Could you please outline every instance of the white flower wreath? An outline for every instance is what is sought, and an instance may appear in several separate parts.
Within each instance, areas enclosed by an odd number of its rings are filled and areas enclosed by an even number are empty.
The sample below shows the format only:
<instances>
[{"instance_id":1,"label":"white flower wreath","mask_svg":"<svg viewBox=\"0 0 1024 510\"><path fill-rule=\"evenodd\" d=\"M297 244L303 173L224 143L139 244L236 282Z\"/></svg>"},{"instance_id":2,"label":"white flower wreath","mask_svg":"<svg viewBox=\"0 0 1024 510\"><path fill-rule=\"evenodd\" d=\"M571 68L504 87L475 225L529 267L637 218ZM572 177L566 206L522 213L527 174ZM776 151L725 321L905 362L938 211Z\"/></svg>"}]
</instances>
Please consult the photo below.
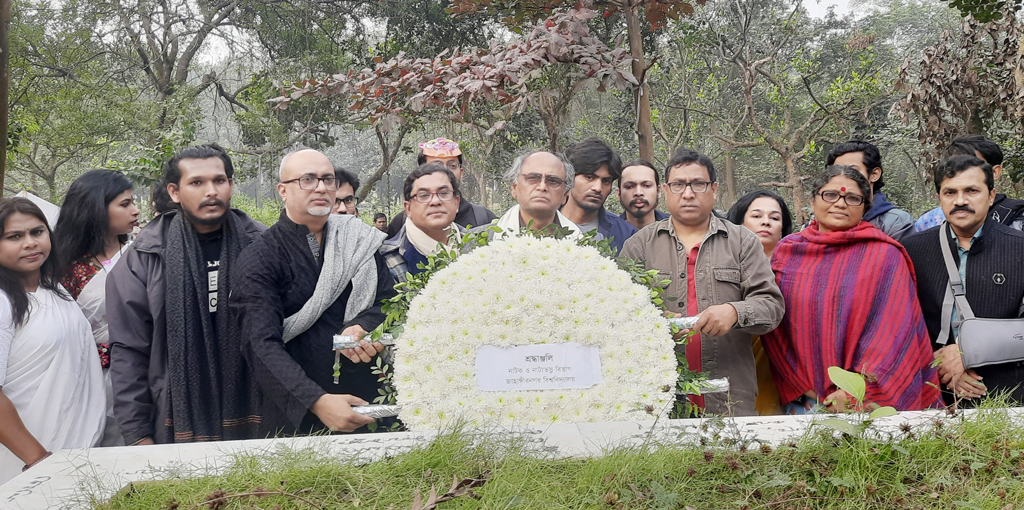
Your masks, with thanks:
<instances>
[{"instance_id":1,"label":"white flower wreath","mask_svg":"<svg viewBox=\"0 0 1024 510\"><path fill-rule=\"evenodd\" d=\"M677 383L676 359L670 325L651 301L651 290L632 282L630 276L593 247L580 246L570 239L516 237L486 245L462 256L433 275L420 294L411 301L394 360L395 384L403 422L411 428L437 428L460 418L472 424L538 425L556 422L584 422L638 420L667 413ZM601 382L587 389L478 391L475 362L478 348L485 345L505 347L533 344L569 342L599 347Z\"/></svg>"}]
</instances>

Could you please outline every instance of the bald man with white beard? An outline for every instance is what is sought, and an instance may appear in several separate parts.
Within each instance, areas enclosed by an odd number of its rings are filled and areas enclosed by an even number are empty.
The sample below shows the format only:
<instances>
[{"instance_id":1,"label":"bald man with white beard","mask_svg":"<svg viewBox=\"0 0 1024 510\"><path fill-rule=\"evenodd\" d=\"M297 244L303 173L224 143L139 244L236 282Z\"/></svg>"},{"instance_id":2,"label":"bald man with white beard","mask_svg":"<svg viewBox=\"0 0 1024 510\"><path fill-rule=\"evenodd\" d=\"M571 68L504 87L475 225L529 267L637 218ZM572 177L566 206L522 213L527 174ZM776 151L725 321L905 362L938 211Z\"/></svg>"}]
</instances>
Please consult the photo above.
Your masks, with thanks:
<instances>
[{"instance_id":1,"label":"bald man with white beard","mask_svg":"<svg viewBox=\"0 0 1024 510\"><path fill-rule=\"evenodd\" d=\"M242 352L264 395L262 433L268 435L303 435L326 431L353 431L374 421L351 410L352 405L365 405L378 395L377 376L371 373L373 359L384 347L363 341L361 346L341 352L341 377L334 378L333 336L338 333L360 337L380 325L385 317L381 310L382 301L395 295L393 279L378 251L386 234L350 215L331 215L338 184L331 161L319 151L304 149L286 155L281 164L278 191L286 206L278 222L242 253L234 274L237 282L229 304L237 309L242 335Z\"/></svg>"}]
</instances>

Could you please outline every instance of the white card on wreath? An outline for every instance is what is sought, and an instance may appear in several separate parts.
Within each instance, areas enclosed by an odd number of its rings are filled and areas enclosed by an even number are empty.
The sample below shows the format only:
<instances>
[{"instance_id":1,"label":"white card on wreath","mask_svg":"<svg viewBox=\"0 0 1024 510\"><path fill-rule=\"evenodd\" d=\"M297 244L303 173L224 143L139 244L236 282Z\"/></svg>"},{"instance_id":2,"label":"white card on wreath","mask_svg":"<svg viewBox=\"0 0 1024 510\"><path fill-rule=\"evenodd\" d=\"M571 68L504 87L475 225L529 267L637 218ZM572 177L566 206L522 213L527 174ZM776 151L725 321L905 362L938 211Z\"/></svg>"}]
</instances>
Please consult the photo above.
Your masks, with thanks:
<instances>
[{"instance_id":1,"label":"white card on wreath","mask_svg":"<svg viewBox=\"0 0 1024 510\"><path fill-rule=\"evenodd\" d=\"M599 347L595 345L586 345L577 343L523 345L504 348L490 345L482 345L477 349L476 364L477 386L480 391L542 390L581 388L589 388L602 382Z\"/></svg>"}]
</instances>

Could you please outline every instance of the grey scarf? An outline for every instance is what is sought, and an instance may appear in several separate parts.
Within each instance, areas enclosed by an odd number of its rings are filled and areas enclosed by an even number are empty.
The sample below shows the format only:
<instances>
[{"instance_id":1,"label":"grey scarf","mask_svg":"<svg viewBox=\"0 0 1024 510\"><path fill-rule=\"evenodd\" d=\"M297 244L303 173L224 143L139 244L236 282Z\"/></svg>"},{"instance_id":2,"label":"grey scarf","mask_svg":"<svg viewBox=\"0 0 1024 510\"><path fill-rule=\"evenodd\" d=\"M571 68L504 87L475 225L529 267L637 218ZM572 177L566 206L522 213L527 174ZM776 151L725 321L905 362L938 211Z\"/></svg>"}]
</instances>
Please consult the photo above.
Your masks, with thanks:
<instances>
[{"instance_id":1,"label":"grey scarf","mask_svg":"<svg viewBox=\"0 0 1024 510\"><path fill-rule=\"evenodd\" d=\"M313 295L298 312L284 320L283 342L287 343L311 327L321 316L341 295L351 281L353 288L347 303L344 320L348 322L359 313L373 305L376 296L377 270L374 255L386 237L384 233L366 224L353 215L330 215L324 229L324 239L326 243L323 266Z\"/></svg>"},{"instance_id":2,"label":"grey scarf","mask_svg":"<svg viewBox=\"0 0 1024 510\"><path fill-rule=\"evenodd\" d=\"M196 231L179 211L171 221L167 231L165 253L166 290L165 297L168 361L168 376L167 387L170 415L166 428L158 433L162 442L211 441L256 438L260 421L260 396L255 384L250 382L240 354L240 335L230 307L219 306L215 327L208 311L207 294L207 271ZM230 271L240 252L251 240L246 234L237 213L228 210L223 226L220 255L218 298L220 303L227 303L231 285Z\"/></svg>"}]
</instances>

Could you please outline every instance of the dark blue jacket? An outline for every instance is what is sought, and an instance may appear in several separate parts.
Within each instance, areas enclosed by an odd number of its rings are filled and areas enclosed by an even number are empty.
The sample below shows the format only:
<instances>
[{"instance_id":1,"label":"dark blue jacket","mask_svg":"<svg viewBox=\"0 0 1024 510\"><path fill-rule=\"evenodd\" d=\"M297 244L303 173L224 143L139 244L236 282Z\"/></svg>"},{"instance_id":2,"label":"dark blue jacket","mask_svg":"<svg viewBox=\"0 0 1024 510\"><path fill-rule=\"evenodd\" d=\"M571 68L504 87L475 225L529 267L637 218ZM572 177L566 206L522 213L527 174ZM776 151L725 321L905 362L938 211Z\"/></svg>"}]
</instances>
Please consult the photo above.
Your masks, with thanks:
<instances>
[{"instance_id":1,"label":"dark blue jacket","mask_svg":"<svg viewBox=\"0 0 1024 510\"><path fill-rule=\"evenodd\" d=\"M598 216L598 232L606 238L610 239L611 245L616 249L616 254L620 252L626 240L638 231L634 226L624 219L615 215L602 207Z\"/></svg>"}]
</instances>

